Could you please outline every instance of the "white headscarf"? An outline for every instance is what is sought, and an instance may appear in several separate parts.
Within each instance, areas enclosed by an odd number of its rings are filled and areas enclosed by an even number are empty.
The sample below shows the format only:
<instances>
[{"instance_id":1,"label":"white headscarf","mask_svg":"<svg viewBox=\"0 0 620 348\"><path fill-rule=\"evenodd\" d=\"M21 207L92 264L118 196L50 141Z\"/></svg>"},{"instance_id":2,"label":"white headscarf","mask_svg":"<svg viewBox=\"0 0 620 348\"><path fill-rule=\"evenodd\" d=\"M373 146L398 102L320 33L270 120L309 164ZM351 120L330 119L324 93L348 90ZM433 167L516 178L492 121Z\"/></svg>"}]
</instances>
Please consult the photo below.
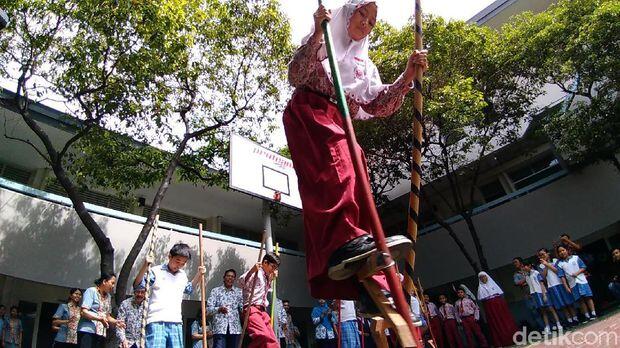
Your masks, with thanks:
<instances>
[{"instance_id":1,"label":"white headscarf","mask_svg":"<svg viewBox=\"0 0 620 348\"><path fill-rule=\"evenodd\" d=\"M503 294L502 290L497 284L486 272L483 271L478 274L478 278L483 275L487 277L487 283L483 283L479 278L478 296L479 300L483 300L494 296Z\"/></svg>"},{"instance_id":2,"label":"white headscarf","mask_svg":"<svg viewBox=\"0 0 620 348\"><path fill-rule=\"evenodd\" d=\"M371 102L385 88L380 78L378 70L375 65L369 58L368 54L369 48L369 41L368 36L356 42L350 38L348 31L349 22L355 10L370 3L375 3L375 0L348 0L343 6L332 11L332 19L330 23L333 44L337 62L339 66L342 86L347 96L362 106ZM326 73L333 82L325 45L323 44L318 53L318 57L322 64ZM355 118L365 119L374 116L367 113L360 108ZM314 23L310 34L303 38L302 45L306 43L314 32Z\"/></svg>"}]
</instances>

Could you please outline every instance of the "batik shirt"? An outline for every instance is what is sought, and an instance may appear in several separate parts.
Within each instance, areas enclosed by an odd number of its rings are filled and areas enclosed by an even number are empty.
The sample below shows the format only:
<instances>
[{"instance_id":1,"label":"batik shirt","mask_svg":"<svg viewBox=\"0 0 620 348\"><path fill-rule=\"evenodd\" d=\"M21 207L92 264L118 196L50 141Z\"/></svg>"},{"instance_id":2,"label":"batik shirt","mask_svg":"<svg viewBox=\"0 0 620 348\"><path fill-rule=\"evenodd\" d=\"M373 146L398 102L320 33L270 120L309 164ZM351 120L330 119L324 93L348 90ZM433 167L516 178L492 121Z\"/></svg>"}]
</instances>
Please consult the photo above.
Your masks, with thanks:
<instances>
[{"instance_id":1,"label":"batik shirt","mask_svg":"<svg viewBox=\"0 0 620 348\"><path fill-rule=\"evenodd\" d=\"M71 303L59 305L56 312L53 317L53 319L65 320L69 320L68 324L64 324L60 325L59 329L56 335L55 340L56 342L65 343L77 344L77 331L78 323L80 319L81 315L81 308L71 302Z\"/></svg>"},{"instance_id":2,"label":"batik shirt","mask_svg":"<svg viewBox=\"0 0 620 348\"><path fill-rule=\"evenodd\" d=\"M297 88L304 87L316 92L330 97L335 99L335 91L332 83L318 58L318 52L321 46L321 41L313 41L311 38L306 44L299 47L295 54L293 59L289 65L289 81L291 85ZM388 86L371 102L365 105L361 105L353 99L347 96L347 102L351 116L355 117L360 107L369 114L379 117L389 116L399 109L404 100L404 95L411 89L411 85L405 84L403 75L401 75L394 84Z\"/></svg>"},{"instance_id":3,"label":"batik shirt","mask_svg":"<svg viewBox=\"0 0 620 348\"><path fill-rule=\"evenodd\" d=\"M212 329L214 334L240 334L242 329L241 330L240 316L239 314L242 309L242 293L241 289L233 287L229 289L224 286L219 286L212 290L207 300L207 315L213 316L212 323ZM225 314L218 311L219 307L226 307L229 311Z\"/></svg>"},{"instance_id":4,"label":"batik shirt","mask_svg":"<svg viewBox=\"0 0 620 348\"><path fill-rule=\"evenodd\" d=\"M285 338L285 332L283 328L283 326L287 325L287 314L285 310L284 309L282 301L280 299L276 298L276 305L275 312L277 316L277 322L278 324L275 329L275 333L277 338Z\"/></svg>"},{"instance_id":5,"label":"batik shirt","mask_svg":"<svg viewBox=\"0 0 620 348\"><path fill-rule=\"evenodd\" d=\"M20 334L23 330L22 323L20 319L15 319L11 318L5 320L4 327L4 343L11 343L15 344L20 343Z\"/></svg>"},{"instance_id":6,"label":"batik shirt","mask_svg":"<svg viewBox=\"0 0 620 348\"><path fill-rule=\"evenodd\" d=\"M455 319L457 318L454 306L448 303L446 303L440 307L439 310L442 319L445 320L451 319Z\"/></svg>"},{"instance_id":7,"label":"batik shirt","mask_svg":"<svg viewBox=\"0 0 620 348\"><path fill-rule=\"evenodd\" d=\"M464 298L456 301L454 307L456 308L459 318L468 317L474 315L475 320L479 320L480 315L479 308L474 301L468 298Z\"/></svg>"},{"instance_id":8,"label":"batik shirt","mask_svg":"<svg viewBox=\"0 0 620 348\"><path fill-rule=\"evenodd\" d=\"M116 335L120 342L127 340L130 346L135 343L139 343L141 334L142 325L142 321L144 313L144 302L136 304L133 298L129 298L124 300L119 307L117 319L125 322L126 329L116 328Z\"/></svg>"},{"instance_id":9,"label":"batik shirt","mask_svg":"<svg viewBox=\"0 0 620 348\"><path fill-rule=\"evenodd\" d=\"M311 315L312 320L314 325L316 325L315 331L315 335L316 339L331 339L335 338L335 334L333 328L333 324L337 323L337 319L333 313L330 315L321 315L330 308L326 305L321 305L313 308Z\"/></svg>"}]
</instances>

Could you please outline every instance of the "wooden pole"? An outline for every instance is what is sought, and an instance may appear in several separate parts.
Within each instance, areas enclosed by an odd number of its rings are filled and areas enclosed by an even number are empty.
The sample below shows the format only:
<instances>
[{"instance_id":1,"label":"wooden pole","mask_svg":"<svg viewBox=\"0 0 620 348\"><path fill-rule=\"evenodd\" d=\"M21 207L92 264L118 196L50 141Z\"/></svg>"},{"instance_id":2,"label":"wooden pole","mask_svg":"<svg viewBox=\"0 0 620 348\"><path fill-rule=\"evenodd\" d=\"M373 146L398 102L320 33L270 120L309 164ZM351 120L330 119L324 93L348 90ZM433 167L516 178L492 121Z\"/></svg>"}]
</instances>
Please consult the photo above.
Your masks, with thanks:
<instances>
[{"instance_id":1,"label":"wooden pole","mask_svg":"<svg viewBox=\"0 0 620 348\"><path fill-rule=\"evenodd\" d=\"M334 86L336 93L337 104L342 116L347 143L355 173L356 179L360 182L359 186L362 191L362 200L361 205L370 218L371 224L371 228L377 249L385 256L385 263L393 265L384 270L390 291L393 297L396 309L406 323L413 337L417 337L415 328L413 325L410 314L411 313L409 305L406 301L403 292L402 285L396 273L396 263L391 259L391 255L386 243L385 235L383 230L371 191L368 176L361 157L361 153L357 151L357 143L343 88L340 81L339 67L335 59L335 55L328 20L321 23L323 30L332 76ZM322 5L322 1L318 0L319 5Z\"/></svg>"},{"instance_id":2,"label":"wooden pole","mask_svg":"<svg viewBox=\"0 0 620 348\"><path fill-rule=\"evenodd\" d=\"M201 301L201 317L202 347L207 348L207 342L206 319L206 293L205 280L204 275L201 275L200 281ZM202 224L199 224L199 266L204 268L203 245L203 235Z\"/></svg>"},{"instance_id":3,"label":"wooden pole","mask_svg":"<svg viewBox=\"0 0 620 348\"><path fill-rule=\"evenodd\" d=\"M412 126L413 130L413 142L411 168L411 176L408 217L408 224L407 228L408 236L412 242L413 246L407 255L405 265L404 280L403 284L407 293L411 293L415 287L414 280L415 252L418 232L419 212L421 185L421 166L423 134L422 124L423 110L422 83L423 73L422 69L417 69L414 81L414 90L413 99L414 117ZM423 46L422 15L421 4L421 0L415 0L415 50L422 50Z\"/></svg>"},{"instance_id":4,"label":"wooden pole","mask_svg":"<svg viewBox=\"0 0 620 348\"><path fill-rule=\"evenodd\" d=\"M243 343L244 336L247 329L249 318L251 303L255 290L256 284L258 277L258 270L253 280L251 291L248 300L248 305L245 311L244 316L244 320L242 330L238 344L237 348L241 348ZM266 230L263 234L259 254L257 263L262 261L263 253L267 236Z\"/></svg>"}]
</instances>

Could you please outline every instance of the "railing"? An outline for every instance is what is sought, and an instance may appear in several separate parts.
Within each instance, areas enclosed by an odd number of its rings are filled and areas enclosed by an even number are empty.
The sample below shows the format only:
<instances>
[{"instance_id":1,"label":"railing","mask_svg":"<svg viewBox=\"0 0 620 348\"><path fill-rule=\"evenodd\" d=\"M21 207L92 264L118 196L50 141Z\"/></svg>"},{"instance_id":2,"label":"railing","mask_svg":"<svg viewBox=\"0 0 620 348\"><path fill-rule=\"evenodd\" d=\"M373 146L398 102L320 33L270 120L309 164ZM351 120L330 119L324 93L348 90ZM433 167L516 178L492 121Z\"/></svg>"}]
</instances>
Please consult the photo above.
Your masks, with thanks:
<instances>
[{"instance_id":1,"label":"railing","mask_svg":"<svg viewBox=\"0 0 620 348\"><path fill-rule=\"evenodd\" d=\"M474 216L491 209L506 203L519 197L528 194L561 178L567 175L568 171L564 169L560 171L548 176L541 180L524 187L516 191L480 206L477 207L472 210L472 216ZM427 234L442 228L437 222L431 225L422 229L419 233L419 235ZM463 220L463 216L457 215L444 220L446 223L450 225Z\"/></svg>"},{"instance_id":2,"label":"railing","mask_svg":"<svg viewBox=\"0 0 620 348\"><path fill-rule=\"evenodd\" d=\"M59 195L43 191L21 184L0 177L0 187L32 197L69 207L73 207L70 199ZM146 223L146 217L135 215L88 203L84 203L89 212L126 221L142 224ZM208 238L231 243L238 245L260 248L260 243L253 241L221 234L208 231L203 231L203 235ZM161 228L187 234L195 235L199 234L198 229L161 221L159 224ZM290 255L296 256L305 257L304 253L294 250L283 248L279 248L280 252Z\"/></svg>"}]
</instances>

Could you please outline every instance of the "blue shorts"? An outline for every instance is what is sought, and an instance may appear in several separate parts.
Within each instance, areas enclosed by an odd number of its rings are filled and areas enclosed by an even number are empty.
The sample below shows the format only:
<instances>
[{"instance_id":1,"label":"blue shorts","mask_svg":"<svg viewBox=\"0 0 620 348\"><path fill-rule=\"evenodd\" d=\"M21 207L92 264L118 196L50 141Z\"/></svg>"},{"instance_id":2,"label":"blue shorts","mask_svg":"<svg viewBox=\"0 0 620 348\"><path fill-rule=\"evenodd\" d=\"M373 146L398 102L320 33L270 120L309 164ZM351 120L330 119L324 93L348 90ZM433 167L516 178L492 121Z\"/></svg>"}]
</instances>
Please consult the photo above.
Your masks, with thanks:
<instances>
[{"instance_id":1,"label":"blue shorts","mask_svg":"<svg viewBox=\"0 0 620 348\"><path fill-rule=\"evenodd\" d=\"M555 309L560 309L564 307L568 306L574 303L574 300L571 294L567 291L563 285L558 285L548 288L548 293L547 291L549 301Z\"/></svg>"},{"instance_id":2,"label":"blue shorts","mask_svg":"<svg viewBox=\"0 0 620 348\"><path fill-rule=\"evenodd\" d=\"M146 325L146 335L145 342L146 347L161 348L183 348L183 340L182 323L162 322L154 322Z\"/></svg>"},{"instance_id":3,"label":"blue shorts","mask_svg":"<svg viewBox=\"0 0 620 348\"><path fill-rule=\"evenodd\" d=\"M532 301L537 309L549 307L550 305L549 301L544 301L543 296L541 293L533 293L532 295L531 293Z\"/></svg>"},{"instance_id":4,"label":"blue shorts","mask_svg":"<svg viewBox=\"0 0 620 348\"><path fill-rule=\"evenodd\" d=\"M577 301L581 298L584 297L592 297L593 295L591 290L589 284L581 284L577 283L572 289L571 287L572 294L575 301Z\"/></svg>"}]
</instances>

